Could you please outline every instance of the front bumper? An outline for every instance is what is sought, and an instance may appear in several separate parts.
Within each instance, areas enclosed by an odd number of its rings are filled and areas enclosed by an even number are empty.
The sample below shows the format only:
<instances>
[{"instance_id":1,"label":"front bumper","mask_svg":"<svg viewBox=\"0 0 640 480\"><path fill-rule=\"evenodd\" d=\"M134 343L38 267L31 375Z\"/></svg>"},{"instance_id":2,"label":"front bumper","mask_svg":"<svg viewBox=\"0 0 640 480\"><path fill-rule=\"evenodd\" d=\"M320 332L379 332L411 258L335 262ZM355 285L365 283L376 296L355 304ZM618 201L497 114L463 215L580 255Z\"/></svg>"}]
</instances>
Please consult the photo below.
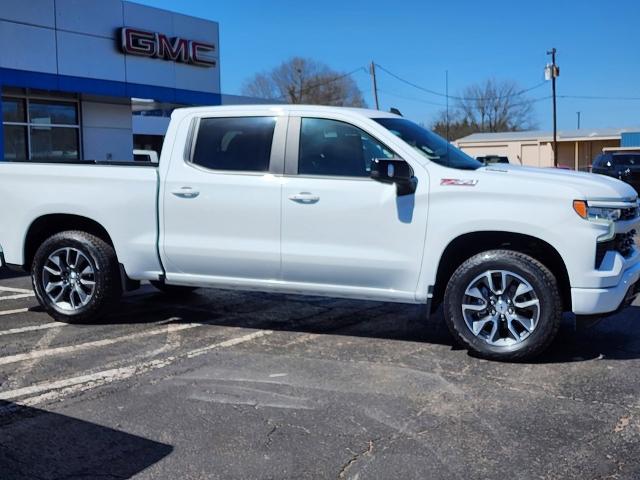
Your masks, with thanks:
<instances>
[{"instance_id":1,"label":"front bumper","mask_svg":"<svg viewBox=\"0 0 640 480\"><path fill-rule=\"evenodd\" d=\"M625 303L631 303L638 293L635 288L637 283L640 278L640 262L637 262L623 272L617 285L606 288L571 288L573 312L577 315L589 315L604 314L614 312L620 308Z\"/></svg>"}]
</instances>

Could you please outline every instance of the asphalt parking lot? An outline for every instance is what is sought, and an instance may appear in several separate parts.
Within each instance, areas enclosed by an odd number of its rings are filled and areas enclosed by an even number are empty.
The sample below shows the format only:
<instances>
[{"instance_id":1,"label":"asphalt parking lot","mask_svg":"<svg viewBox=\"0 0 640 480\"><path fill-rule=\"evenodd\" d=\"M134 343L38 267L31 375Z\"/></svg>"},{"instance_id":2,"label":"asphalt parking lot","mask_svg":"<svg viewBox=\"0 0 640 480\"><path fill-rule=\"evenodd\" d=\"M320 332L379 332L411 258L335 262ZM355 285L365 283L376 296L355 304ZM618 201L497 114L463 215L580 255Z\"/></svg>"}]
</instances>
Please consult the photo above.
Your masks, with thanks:
<instances>
[{"instance_id":1,"label":"asphalt parking lot","mask_svg":"<svg viewBox=\"0 0 640 480\"><path fill-rule=\"evenodd\" d=\"M502 364L475 359L456 347L437 316L426 325L416 307L318 298L202 290L183 300L169 299L148 287L125 298L117 312L95 325L68 325L57 323L38 310L27 277L0 279L0 475L1 479L166 478L282 479L499 478L537 479L558 478L603 479L640 478L640 307L634 307L589 329L576 329L568 318L554 347L534 364Z\"/></svg>"}]
</instances>

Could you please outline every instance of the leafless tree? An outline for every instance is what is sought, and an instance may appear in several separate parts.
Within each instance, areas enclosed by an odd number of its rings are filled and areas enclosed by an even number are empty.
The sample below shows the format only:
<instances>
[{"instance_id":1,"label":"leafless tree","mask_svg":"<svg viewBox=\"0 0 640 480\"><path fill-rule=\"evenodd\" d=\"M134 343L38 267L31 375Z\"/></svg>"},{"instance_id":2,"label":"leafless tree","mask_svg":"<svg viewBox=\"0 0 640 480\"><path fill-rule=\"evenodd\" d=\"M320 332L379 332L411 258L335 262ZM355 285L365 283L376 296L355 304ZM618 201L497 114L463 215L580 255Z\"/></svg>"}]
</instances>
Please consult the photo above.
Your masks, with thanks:
<instances>
[{"instance_id":1,"label":"leafless tree","mask_svg":"<svg viewBox=\"0 0 640 480\"><path fill-rule=\"evenodd\" d=\"M338 72L319 62L306 58L294 57L270 71L259 73L246 82L242 90L244 95L296 104L310 104L361 107L365 105L362 93L349 74Z\"/></svg>"},{"instance_id":2,"label":"leafless tree","mask_svg":"<svg viewBox=\"0 0 640 480\"><path fill-rule=\"evenodd\" d=\"M449 116L448 128L450 140L476 132L497 132L526 130L535 128L533 102L516 82L510 81L498 81L494 79L489 79L479 84L475 84L465 88L460 96L456 97ZM446 136L447 125L445 112L441 112L431 127L441 135Z\"/></svg>"}]
</instances>

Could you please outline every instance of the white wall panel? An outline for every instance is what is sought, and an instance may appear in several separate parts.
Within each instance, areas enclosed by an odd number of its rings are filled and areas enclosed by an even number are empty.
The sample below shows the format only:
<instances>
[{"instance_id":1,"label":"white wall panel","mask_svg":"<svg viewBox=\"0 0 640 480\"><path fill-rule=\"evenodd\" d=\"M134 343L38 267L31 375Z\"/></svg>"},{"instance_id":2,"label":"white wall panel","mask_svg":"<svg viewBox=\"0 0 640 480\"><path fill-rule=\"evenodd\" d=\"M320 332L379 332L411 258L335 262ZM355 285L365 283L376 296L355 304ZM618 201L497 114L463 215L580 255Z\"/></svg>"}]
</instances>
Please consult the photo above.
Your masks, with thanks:
<instances>
[{"instance_id":1,"label":"white wall panel","mask_svg":"<svg viewBox=\"0 0 640 480\"><path fill-rule=\"evenodd\" d=\"M55 28L54 7L54 0L1 0L0 11L0 19L3 20L25 23L36 26L41 26L51 28Z\"/></svg>"},{"instance_id":2,"label":"white wall panel","mask_svg":"<svg viewBox=\"0 0 640 480\"><path fill-rule=\"evenodd\" d=\"M82 119L84 127L97 128L118 128L130 130L132 126L132 112L130 104L118 104L86 101L82 101Z\"/></svg>"},{"instance_id":3,"label":"white wall panel","mask_svg":"<svg viewBox=\"0 0 640 480\"><path fill-rule=\"evenodd\" d=\"M131 129L117 129L84 127L83 133L84 159L88 160L109 161L128 161L133 160L133 134Z\"/></svg>"},{"instance_id":4,"label":"white wall panel","mask_svg":"<svg viewBox=\"0 0 640 480\"><path fill-rule=\"evenodd\" d=\"M119 81L125 82L125 65L124 56L118 52L112 39L108 39L58 31L57 35L58 41L58 62L59 74L99 79Z\"/></svg>"},{"instance_id":5,"label":"white wall panel","mask_svg":"<svg viewBox=\"0 0 640 480\"><path fill-rule=\"evenodd\" d=\"M117 29L123 26L123 6L121 0L94 0L90 1L84 0L56 0L56 13L57 29L97 36L101 36L115 39L117 34Z\"/></svg>"},{"instance_id":6,"label":"white wall panel","mask_svg":"<svg viewBox=\"0 0 640 480\"><path fill-rule=\"evenodd\" d=\"M14 69L48 73L56 73L56 48L55 31L47 28L37 27L16 23L0 21L0 67Z\"/></svg>"}]
</instances>

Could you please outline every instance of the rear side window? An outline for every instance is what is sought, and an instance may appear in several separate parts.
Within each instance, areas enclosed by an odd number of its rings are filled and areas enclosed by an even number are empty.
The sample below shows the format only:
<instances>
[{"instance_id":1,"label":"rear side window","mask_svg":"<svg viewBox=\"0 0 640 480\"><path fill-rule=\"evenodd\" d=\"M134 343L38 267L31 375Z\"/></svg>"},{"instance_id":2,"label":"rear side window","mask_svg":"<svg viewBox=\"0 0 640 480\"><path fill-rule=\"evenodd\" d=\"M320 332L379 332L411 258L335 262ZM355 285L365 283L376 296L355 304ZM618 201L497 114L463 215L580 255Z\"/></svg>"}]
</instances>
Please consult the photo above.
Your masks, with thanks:
<instances>
[{"instance_id":1,"label":"rear side window","mask_svg":"<svg viewBox=\"0 0 640 480\"><path fill-rule=\"evenodd\" d=\"M368 177L371 169L371 164L374 159L387 158L393 158L394 154L386 147L361 129L347 123L327 119L303 118L301 128L298 173L304 175L344 176L353 177Z\"/></svg>"},{"instance_id":2,"label":"rear side window","mask_svg":"<svg viewBox=\"0 0 640 480\"><path fill-rule=\"evenodd\" d=\"M275 117L239 117L235 118L201 118L192 161L196 165L213 170L236 171L265 172L269 170L272 143L276 121Z\"/></svg>"}]
</instances>

